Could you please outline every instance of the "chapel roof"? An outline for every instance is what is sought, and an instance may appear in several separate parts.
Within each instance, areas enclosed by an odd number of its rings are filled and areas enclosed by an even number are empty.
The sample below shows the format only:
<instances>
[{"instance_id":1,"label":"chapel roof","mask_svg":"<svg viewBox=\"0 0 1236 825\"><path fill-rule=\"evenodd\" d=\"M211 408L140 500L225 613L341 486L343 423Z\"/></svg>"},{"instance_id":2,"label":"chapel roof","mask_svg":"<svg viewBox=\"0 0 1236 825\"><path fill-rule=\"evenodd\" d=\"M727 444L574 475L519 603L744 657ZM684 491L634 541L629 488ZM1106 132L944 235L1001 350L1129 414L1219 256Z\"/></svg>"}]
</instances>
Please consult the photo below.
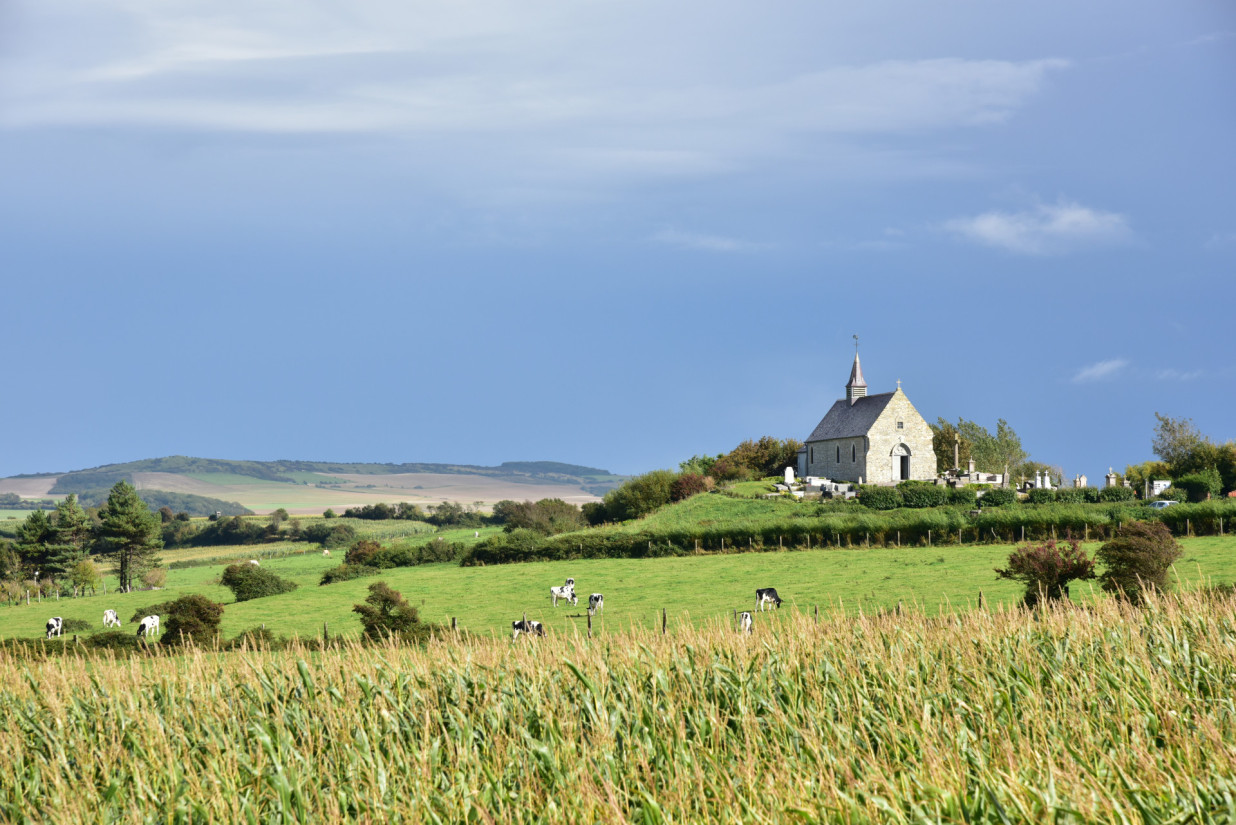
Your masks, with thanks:
<instances>
[{"instance_id":1,"label":"chapel roof","mask_svg":"<svg viewBox=\"0 0 1236 825\"><path fill-rule=\"evenodd\" d=\"M845 399L837 400L806 440L807 443L832 439L866 436L875 422L896 393L895 391L857 398L853 403Z\"/></svg>"}]
</instances>

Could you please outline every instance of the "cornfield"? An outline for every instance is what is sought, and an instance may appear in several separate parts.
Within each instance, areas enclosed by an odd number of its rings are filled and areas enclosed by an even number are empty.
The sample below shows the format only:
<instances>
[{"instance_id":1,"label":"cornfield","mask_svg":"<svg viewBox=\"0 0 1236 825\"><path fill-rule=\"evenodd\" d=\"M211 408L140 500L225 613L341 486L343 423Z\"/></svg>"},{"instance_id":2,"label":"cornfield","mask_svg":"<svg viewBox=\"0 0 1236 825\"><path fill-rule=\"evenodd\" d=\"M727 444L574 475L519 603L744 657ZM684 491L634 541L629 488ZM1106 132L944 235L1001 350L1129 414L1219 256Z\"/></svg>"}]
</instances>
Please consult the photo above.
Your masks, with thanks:
<instances>
[{"instance_id":1,"label":"cornfield","mask_svg":"<svg viewBox=\"0 0 1236 825\"><path fill-rule=\"evenodd\" d=\"M565 635L510 640L440 638L423 648L346 644L323 650L191 651L183 655L121 661L69 658L35 662L0 658L0 817L5 821L108 822L648 822L1180 822L1236 819L1236 602L1193 593L1159 600L1139 612L1107 599L1094 605L1035 612L1007 609L928 617L914 612L855 617L757 616L755 633L742 636L723 623L592 639Z\"/></svg>"}]
</instances>

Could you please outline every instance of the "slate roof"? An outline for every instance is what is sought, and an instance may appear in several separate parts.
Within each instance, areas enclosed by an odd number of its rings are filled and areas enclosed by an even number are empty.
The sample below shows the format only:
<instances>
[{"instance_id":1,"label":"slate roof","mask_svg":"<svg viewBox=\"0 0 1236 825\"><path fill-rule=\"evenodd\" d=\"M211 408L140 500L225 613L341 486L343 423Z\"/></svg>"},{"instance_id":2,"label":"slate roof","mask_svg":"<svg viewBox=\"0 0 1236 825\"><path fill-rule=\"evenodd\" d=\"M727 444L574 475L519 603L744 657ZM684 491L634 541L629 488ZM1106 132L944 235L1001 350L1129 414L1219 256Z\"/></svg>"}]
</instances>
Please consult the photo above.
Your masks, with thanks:
<instances>
[{"instance_id":1,"label":"slate roof","mask_svg":"<svg viewBox=\"0 0 1236 825\"><path fill-rule=\"evenodd\" d=\"M867 386L863 376L858 354L856 353L849 381L846 386L848 389L852 387L859 387L866 388Z\"/></svg>"},{"instance_id":2,"label":"slate roof","mask_svg":"<svg viewBox=\"0 0 1236 825\"><path fill-rule=\"evenodd\" d=\"M858 398L852 406L846 399L837 400L806 440L807 443L833 439L866 436L874 423L887 406L896 392L889 392Z\"/></svg>"}]
</instances>

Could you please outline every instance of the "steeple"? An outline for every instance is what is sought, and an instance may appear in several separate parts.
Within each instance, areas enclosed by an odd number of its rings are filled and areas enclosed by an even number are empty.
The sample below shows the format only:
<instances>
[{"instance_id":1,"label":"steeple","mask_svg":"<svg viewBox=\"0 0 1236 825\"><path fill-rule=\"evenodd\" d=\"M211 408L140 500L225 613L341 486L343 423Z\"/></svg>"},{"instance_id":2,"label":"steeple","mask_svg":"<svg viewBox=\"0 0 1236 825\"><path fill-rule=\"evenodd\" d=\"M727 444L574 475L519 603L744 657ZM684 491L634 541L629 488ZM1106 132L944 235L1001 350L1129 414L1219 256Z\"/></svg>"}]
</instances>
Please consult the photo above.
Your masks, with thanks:
<instances>
[{"instance_id":1,"label":"steeple","mask_svg":"<svg viewBox=\"0 0 1236 825\"><path fill-rule=\"evenodd\" d=\"M866 397L867 393L867 385L863 377L858 352L858 336L854 335L856 350L855 357L849 381L846 386L846 399L852 405L856 402L858 398Z\"/></svg>"}]
</instances>

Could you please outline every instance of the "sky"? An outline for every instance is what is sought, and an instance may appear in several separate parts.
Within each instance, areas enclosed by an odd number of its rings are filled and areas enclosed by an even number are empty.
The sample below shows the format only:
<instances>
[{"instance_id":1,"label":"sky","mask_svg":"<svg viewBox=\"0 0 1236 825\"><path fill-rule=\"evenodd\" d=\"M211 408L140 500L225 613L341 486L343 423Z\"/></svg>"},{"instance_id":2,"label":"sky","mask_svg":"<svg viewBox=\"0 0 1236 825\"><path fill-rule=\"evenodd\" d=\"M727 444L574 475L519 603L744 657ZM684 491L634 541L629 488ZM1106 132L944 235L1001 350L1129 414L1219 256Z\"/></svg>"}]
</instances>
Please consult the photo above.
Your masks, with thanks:
<instances>
[{"instance_id":1,"label":"sky","mask_svg":"<svg viewBox=\"0 0 1236 825\"><path fill-rule=\"evenodd\" d=\"M925 419L1008 420L1033 458L1091 478L1150 458L1155 413L1188 418L1215 440L1236 439L1236 82L1236 6L1225 0L1009 3L974 0L840 2L380 0L0 0L0 346L6 366L0 399L0 475L60 471L174 454L221 458L474 463L550 459L639 474L766 435L804 439L845 387L857 334L870 393L902 387Z\"/></svg>"}]
</instances>

